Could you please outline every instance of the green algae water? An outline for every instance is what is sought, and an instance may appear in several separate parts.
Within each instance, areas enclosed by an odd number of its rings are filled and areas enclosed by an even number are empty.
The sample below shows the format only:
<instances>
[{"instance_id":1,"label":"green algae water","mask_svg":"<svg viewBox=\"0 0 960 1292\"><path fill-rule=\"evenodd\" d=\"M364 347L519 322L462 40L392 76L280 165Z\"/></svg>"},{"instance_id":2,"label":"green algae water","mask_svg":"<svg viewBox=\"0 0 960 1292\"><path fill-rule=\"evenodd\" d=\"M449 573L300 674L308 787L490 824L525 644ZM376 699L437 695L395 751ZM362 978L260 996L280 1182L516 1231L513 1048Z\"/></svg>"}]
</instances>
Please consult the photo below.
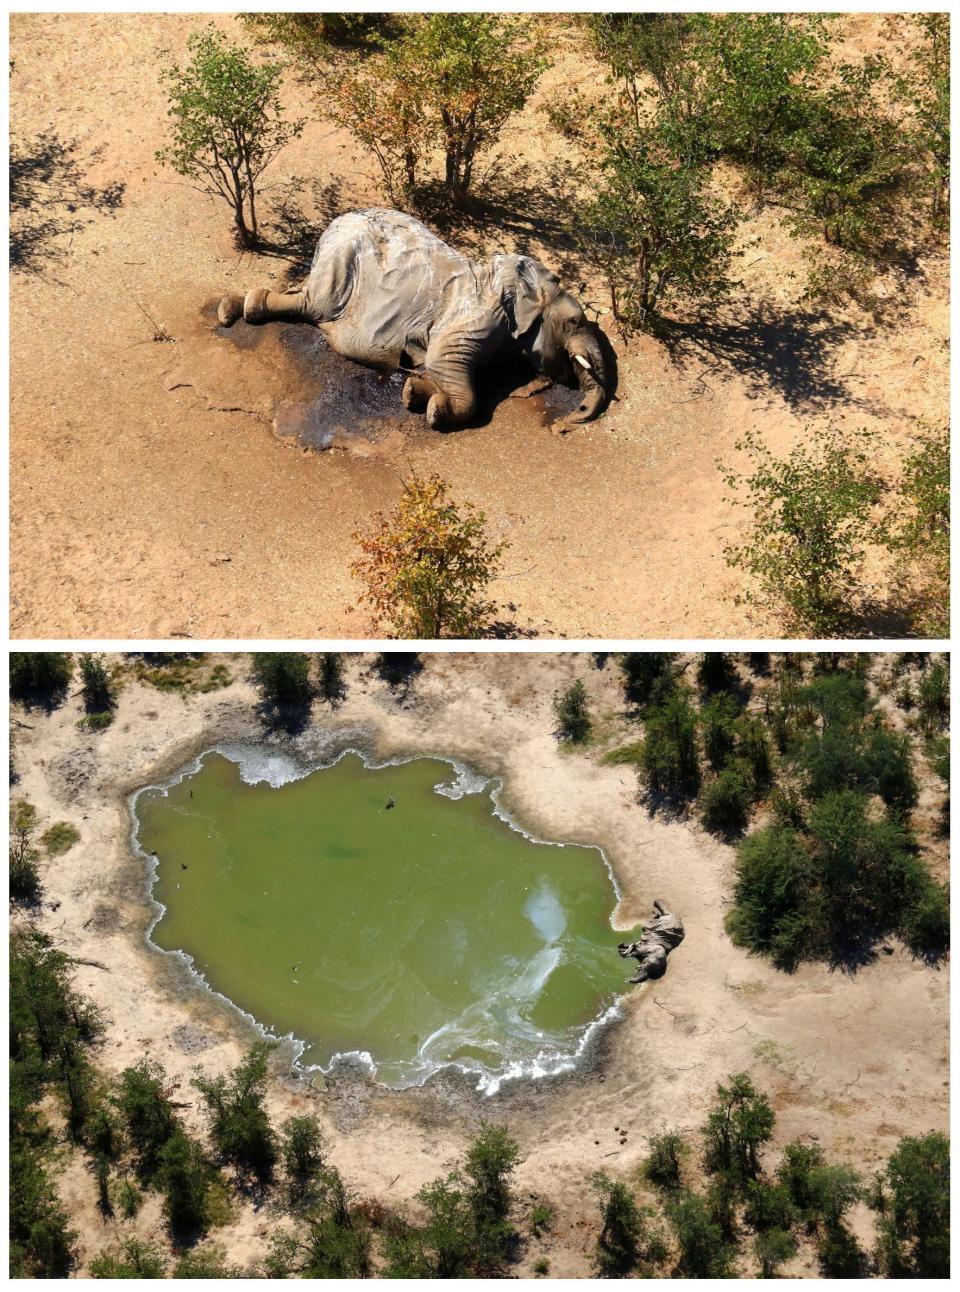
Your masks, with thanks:
<instances>
[{"instance_id":1,"label":"green algae water","mask_svg":"<svg viewBox=\"0 0 960 1292\"><path fill-rule=\"evenodd\" d=\"M434 1070L451 1064L478 1075L478 1086L492 1093L504 1078L569 1070L625 988L611 918L618 896L599 849L536 843L495 813L490 783L431 757L373 768L351 752L331 766L308 770L263 749L237 746L210 752L172 784L145 790L135 797L136 841L152 860L158 917L151 938L161 949L183 952L206 983L275 1035L291 1035L302 1043L301 1063L327 1069L339 1056L359 1056L387 1086L421 1084Z\"/></svg>"}]
</instances>

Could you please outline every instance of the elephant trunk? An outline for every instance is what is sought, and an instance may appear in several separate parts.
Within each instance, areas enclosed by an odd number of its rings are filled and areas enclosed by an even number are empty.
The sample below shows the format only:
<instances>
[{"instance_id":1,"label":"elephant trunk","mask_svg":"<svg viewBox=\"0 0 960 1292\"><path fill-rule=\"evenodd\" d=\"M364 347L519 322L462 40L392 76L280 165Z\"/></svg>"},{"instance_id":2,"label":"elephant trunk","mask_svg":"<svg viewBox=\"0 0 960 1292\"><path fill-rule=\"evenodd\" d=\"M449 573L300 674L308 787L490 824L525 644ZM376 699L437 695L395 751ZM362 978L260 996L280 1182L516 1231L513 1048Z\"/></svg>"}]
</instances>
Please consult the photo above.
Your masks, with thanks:
<instances>
[{"instance_id":1,"label":"elephant trunk","mask_svg":"<svg viewBox=\"0 0 960 1292\"><path fill-rule=\"evenodd\" d=\"M603 411L612 393L612 381L606 357L593 328L580 328L570 339L567 348L582 395L581 403L570 417L570 421L580 423L591 421Z\"/></svg>"}]
</instances>

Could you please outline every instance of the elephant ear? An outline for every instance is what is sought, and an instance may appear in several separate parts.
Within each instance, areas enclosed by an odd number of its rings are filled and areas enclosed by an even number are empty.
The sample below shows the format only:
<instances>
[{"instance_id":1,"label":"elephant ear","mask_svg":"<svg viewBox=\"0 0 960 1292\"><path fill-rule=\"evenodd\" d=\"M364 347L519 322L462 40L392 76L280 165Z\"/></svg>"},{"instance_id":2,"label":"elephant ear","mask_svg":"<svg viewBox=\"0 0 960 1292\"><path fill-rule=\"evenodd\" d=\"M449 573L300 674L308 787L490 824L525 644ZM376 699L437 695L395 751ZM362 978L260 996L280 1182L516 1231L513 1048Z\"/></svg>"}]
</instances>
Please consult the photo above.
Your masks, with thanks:
<instances>
[{"instance_id":1,"label":"elephant ear","mask_svg":"<svg viewBox=\"0 0 960 1292\"><path fill-rule=\"evenodd\" d=\"M544 311L559 289L559 278L534 259L524 256L508 257L513 264L505 276L505 305L512 316L514 324L512 331L517 338L521 337L541 321Z\"/></svg>"}]
</instances>

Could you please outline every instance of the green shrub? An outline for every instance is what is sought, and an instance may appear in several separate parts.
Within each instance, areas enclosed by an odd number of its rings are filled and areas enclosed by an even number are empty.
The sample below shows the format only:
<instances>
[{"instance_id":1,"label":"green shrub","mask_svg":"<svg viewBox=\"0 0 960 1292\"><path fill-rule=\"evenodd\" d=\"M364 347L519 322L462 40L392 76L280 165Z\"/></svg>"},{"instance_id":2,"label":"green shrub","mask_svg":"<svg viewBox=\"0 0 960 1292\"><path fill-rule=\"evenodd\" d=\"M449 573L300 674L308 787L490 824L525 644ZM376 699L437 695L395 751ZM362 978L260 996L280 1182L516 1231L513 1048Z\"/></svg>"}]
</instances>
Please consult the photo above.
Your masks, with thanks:
<instances>
[{"instance_id":1,"label":"green shrub","mask_svg":"<svg viewBox=\"0 0 960 1292\"><path fill-rule=\"evenodd\" d=\"M85 708L88 715L98 715L111 714L116 702L108 673L101 657L90 654L82 654L79 660L82 683L82 691Z\"/></svg>"},{"instance_id":2,"label":"green shrub","mask_svg":"<svg viewBox=\"0 0 960 1292\"><path fill-rule=\"evenodd\" d=\"M902 933L909 948L916 955L938 961L945 956L950 944L950 911L949 888L931 880L922 887L919 897L907 908L902 927Z\"/></svg>"},{"instance_id":3,"label":"green shrub","mask_svg":"<svg viewBox=\"0 0 960 1292\"><path fill-rule=\"evenodd\" d=\"M310 679L310 660L307 654L296 652L266 652L253 654L253 679L265 704L270 707L307 707L313 698L313 689Z\"/></svg>"},{"instance_id":4,"label":"green shrub","mask_svg":"<svg viewBox=\"0 0 960 1292\"><path fill-rule=\"evenodd\" d=\"M73 674L72 656L68 653L44 652L12 652L10 656L10 695L12 699L20 701L29 706L36 705L43 707L51 706L62 700Z\"/></svg>"},{"instance_id":5,"label":"green shrub","mask_svg":"<svg viewBox=\"0 0 960 1292\"><path fill-rule=\"evenodd\" d=\"M295 1230L276 1232L271 1241L271 1251L265 1263L267 1278L311 1278L350 1279L367 1277L370 1272L370 1231L364 1217L353 1207L347 1190L338 1172L328 1166L317 1179L317 1198L311 1207L297 1212Z\"/></svg>"},{"instance_id":6,"label":"green shrub","mask_svg":"<svg viewBox=\"0 0 960 1292\"><path fill-rule=\"evenodd\" d=\"M531 1234L536 1238L541 1237L544 1232L549 1230L555 1214L554 1208L550 1205L545 1203L535 1203L531 1209L530 1220L530 1226Z\"/></svg>"},{"instance_id":7,"label":"green shrub","mask_svg":"<svg viewBox=\"0 0 960 1292\"><path fill-rule=\"evenodd\" d=\"M737 721L741 711L734 698L728 694L711 695L701 707L700 716L704 754L711 771L719 771L730 761L737 743Z\"/></svg>"},{"instance_id":8,"label":"green shrub","mask_svg":"<svg viewBox=\"0 0 960 1292\"><path fill-rule=\"evenodd\" d=\"M328 1150L328 1145L315 1115L302 1115L290 1118L282 1125L280 1135L281 1153L287 1181L288 1197L292 1203L299 1203L310 1196L312 1183L322 1170Z\"/></svg>"},{"instance_id":9,"label":"green shrub","mask_svg":"<svg viewBox=\"0 0 960 1292\"><path fill-rule=\"evenodd\" d=\"M702 797L702 811L701 818L705 827L711 832L726 836L741 834L748 824L753 788L747 765L739 759L719 772L707 786Z\"/></svg>"},{"instance_id":10,"label":"green shrub","mask_svg":"<svg viewBox=\"0 0 960 1292\"><path fill-rule=\"evenodd\" d=\"M797 1249L797 1241L789 1231L781 1229L767 1229L755 1235L753 1249L760 1267L760 1277L766 1279L777 1278L783 1264L795 1254Z\"/></svg>"},{"instance_id":11,"label":"green shrub","mask_svg":"<svg viewBox=\"0 0 960 1292\"><path fill-rule=\"evenodd\" d=\"M634 1270L640 1258L644 1225L642 1216L633 1197L623 1183L611 1180L604 1172L598 1171L590 1179L601 1210L602 1226L597 1240L594 1258L597 1274L604 1278L623 1278Z\"/></svg>"},{"instance_id":12,"label":"green shrub","mask_svg":"<svg viewBox=\"0 0 960 1292\"><path fill-rule=\"evenodd\" d=\"M178 1131L167 1140L158 1156L158 1181L164 1194L164 1213L174 1230L188 1234L200 1234L208 1227L207 1204L209 1188L209 1169L200 1145L186 1136L182 1131Z\"/></svg>"},{"instance_id":13,"label":"green shrub","mask_svg":"<svg viewBox=\"0 0 960 1292\"><path fill-rule=\"evenodd\" d=\"M222 1075L212 1078L198 1076L193 1082L207 1111L213 1143L223 1160L233 1165L241 1172L253 1175L261 1184L270 1180L278 1157L277 1140L264 1106L266 1091L270 1043L261 1041L254 1044L228 1078Z\"/></svg>"},{"instance_id":14,"label":"green shrub","mask_svg":"<svg viewBox=\"0 0 960 1292\"><path fill-rule=\"evenodd\" d=\"M689 1151L681 1134L677 1132L665 1132L651 1137L648 1154L642 1165L642 1171L645 1178L658 1188L667 1191L674 1191L680 1188L683 1162Z\"/></svg>"},{"instance_id":15,"label":"green shrub","mask_svg":"<svg viewBox=\"0 0 960 1292\"><path fill-rule=\"evenodd\" d=\"M729 1085L720 1084L717 1088L717 1102L709 1113L703 1128L705 1145L704 1166L708 1173L719 1174L736 1184L743 1184L757 1177L760 1170L759 1151L771 1137L775 1120L773 1111L766 1096L755 1089L749 1075L740 1072L729 1079Z\"/></svg>"},{"instance_id":16,"label":"green shrub","mask_svg":"<svg viewBox=\"0 0 960 1292\"><path fill-rule=\"evenodd\" d=\"M679 801L696 795L700 782L700 769L696 738L696 714L685 692L677 692L649 714L645 724L645 734L640 774L649 792L674 801Z\"/></svg>"},{"instance_id":17,"label":"green shrub","mask_svg":"<svg viewBox=\"0 0 960 1292\"><path fill-rule=\"evenodd\" d=\"M42 885L37 864L38 856L33 840L37 826L37 814L34 806L23 799L10 804L9 863L9 895L13 901L34 904L40 900L42 893Z\"/></svg>"},{"instance_id":18,"label":"green shrub","mask_svg":"<svg viewBox=\"0 0 960 1292\"><path fill-rule=\"evenodd\" d=\"M76 1263L79 1234L69 1227L69 1221L60 1199L55 1181L36 1146L17 1136L11 1136L9 1161L9 1268L11 1277L21 1279L50 1279L67 1278Z\"/></svg>"},{"instance_id":19,"label":"green shrub","mask_svg":"<svg viewBox=\"0 0 960 1292\"><path fill-rule=\"evenodd\" d=\"M166 1264L163 1254L157 1246L130 1235L113 1247L100 1251L89 1263L89 1277L96 1279L158 1279L166 1277Z\"/></svg>"},{"instance_id":20,"label":"green shrub","mask_svg":"<svg viewBox=\"0 0 960 1292\"><path fill-rule=\"evenodd\" d=\"M130 1180L125 1178L119 1184L117 1190L117 1207L125 1219L132 1219L139 1212L143 1199L142 1194Z\"/></svg>"},{"instance_id":21,"label":"green shrub","mask_svg":"<svg viewBox=\"0 0 960 1292\"><path fill-rule=\"evenodd\" d=\"M888 1278L948 1278L950 1268L950 1158L948 1137L940 1133L932 1132L924 1136L902 1138L879 1178L879 1195L875 1204L880 1211L881 1242L879 1252L880 1274Z\"/></svg>"},{"instance_id":22,"label":"green shrub","mask_svg":"<svg viewBox=\"0 0 960 1292\"><path fill-rule=\"evenodd\" d=\"M583 214L581 239L586 252L606 282L613 318L626 332L649 325L661 313L665 301L676 294L696 299L699 306L724 297L730 289L728 268L740 212L710 194L704 169L677 151L669 132L656 126L629 124L616 117L600 124L602 181L595 198Z\"/></svg>"},{"instance_id":23,"label":"green shrub","mask_svg":"<svg viewBox=\"0 0 960 1292\"><path fill-rule=\"evenodd\" d=\"M667 697L666 693L675 690L674 655L662 652L632 652L619 656L618 661L623 678L626 697L629 702L643 706L652 700L655 687L658 692L658 699L661 704Z\"/></svg>"},{"instance_id":24,"label":"green shrub","mask_svg":"<svg viewBox=\"0 0 960 1292\"><path fill-rule=\"evenodd\" d=\"M155 1176L160 1166L162 1150L171 1139L180 1132L180 1123L169 1097L170 1081L162 1065L153 1060L143 1059L137 1065L129 1067L120 1073L114 1085L112 1101L123 1121L127 1136L137 1157L139 1167L145 1177L149 1179Z\"/></svg>"},{"instance_id":25,"label":"green shrub","mask_svg":"<svg viewBox=\"0 0 960 1292\"><path fill-rule=\"evenodd\" d=\"M224 1250L217 1246L194 1247L185 1249L179 1254L170 1276L175 1279L234 1279L244 1277L243 1271L227 1262Z\"/></svg>"},{"instance_id":26,"label":"green shrub","mask_svg":"<svg viewBox=\"0 0 960 1292\"><path fill-rule=\"evenodd\" d=\"M719 1225L712 1220L706 1201L696 1194L685 1193L668 1208L667 1215L679 1248L678 1272L682 1277L697 1278L725 1278L731 1275L732 1252Z\"/></svg>"},{"instance_id":27,"label":"green shrub","mask_svg":"<svg viewBox=\"0 0 960 1292\"><path fill-rule=\"evenodd\" d=\"M327 652L317 655L317 692L321 698L332 704L342 699L345 693L343 658L342 654L337 652Z\"/></svg>"},{"instance_id":28,"label":"green shrub","mask_svg":"<svg viewBox=\"0 0 960 1292\"><path fill-rule=\"evenodd\" d=\"M777 458L751 430L734 447L748 456L752 470L746 475L722 467L732 503L752 510L752 524L744 542L724 549L725 560L732 568L742 570L755 584L737 595L736 602L784 612L788 626L813 637L836 635L850 623L850 611L856 600L865 549L875 532L874 509L882 493L881 482L871 469L874 455L871 437L865 430L852 435L833 427L821 432L812 448L799 444L784 458Z\"/></svg>"},{"instance_id":29,"label":"green shrub","mask_svg":"<svg viewBox=\"0 0 960 1292\"><path fill-rule=\"evenodd\" d=\"M588 737L591 727L591 722L587 708L587 700L585 688L581 680L577 678L567 690L554 696L553 707L557 723L556 734L560 740L573 744L583 743Z\"/></svg>"},{"instance_id":30,"label":"green shrub","mask_svg":"<svg viewBox=\"0 0 960 1292\"><path fill-rule=\"evenodd\" d=\"M796 830L781 826L770 826L749 835L740 845L737 852L734 906L727 918L727 929L735 944L770 955L781 968L792 969L803 960L817 954L822 944L814 927L809 927L805 912L806 898L813 881L812 862Z\"/></svg>"},{"instance_id":31,"label":"green shrub","mask_svg":"<svg viewBox=\"0 0 960 1292\"><path fill-rule=\"evenodd\" d=\"M241 248L254 247L260 238L256 202L258 180L265 169L289 141L301 133L304 121L284 122L279 91L283 67L276 63L253 63L246 51L219 33L212 25L187 37L189 60L182 68L168 58L160 78L167 92L171 142L157 152L157 158L202 191L225 202L232 210L236 240Z\"/></svg>"}]
</instances>

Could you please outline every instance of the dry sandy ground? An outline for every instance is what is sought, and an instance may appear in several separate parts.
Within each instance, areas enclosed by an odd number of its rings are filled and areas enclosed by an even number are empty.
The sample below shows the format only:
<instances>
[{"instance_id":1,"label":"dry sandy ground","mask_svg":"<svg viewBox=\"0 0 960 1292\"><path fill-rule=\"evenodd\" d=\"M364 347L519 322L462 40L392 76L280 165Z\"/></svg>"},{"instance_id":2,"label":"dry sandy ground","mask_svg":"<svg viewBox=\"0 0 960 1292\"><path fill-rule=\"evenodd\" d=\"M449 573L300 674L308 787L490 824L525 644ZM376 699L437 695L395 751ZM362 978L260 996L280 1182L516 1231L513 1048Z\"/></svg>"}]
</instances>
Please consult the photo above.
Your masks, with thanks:
<instances>
[{"instance_id":1,"label":"dry sandy ground","mask_svg":"<svg viewBox=\"0 0 960 1292\"><path fill-rule=\"evenodd\" d=\"M733 852L693 826L650 817L639 802L630 769L598 766L596 755L564 753L551 734L553 691L582 675L606 744L620 744L630 729L614 667L597 670L590 655L422 656L425 666L404 700L369 672L369 656L349 661L347 701L334 713L319 707L297 747L309 753L363 741L375 753L447 753L504 778L506 805L537 834L604 845L620 881L624 925L641 920L657 895L681 914L688 933L663 980L634 990L591 1069L573 1077L510 1085L487 1100L461 1082L437 1080L418 1092L390 1093L362 1080L332 1080L320 1091L279 1071L269 1099L274 1118L314 1108L331 1132L334 1161L359 1196L406 1200L459 1156L481 1116L504 1121L524 1148L517 1179L521 1219L534 1196L557 1206L557 1220L545 1239L528 1243L518 1272L529 1275L537 1258L548 1257L552 1276L587 1276L596 1233L586 1177L599 1166L629 1180L655 1130L699 1127L718 1080L745 1068L771 1097L777 1113L776 1146L797 1136L817 1138L828 1157L873 1173L902 1136L948 1127L948 975L916 964L900 947L852 977L812 965L789 977L734 948L722 931ZM79 731L77 698L49 716L20 714L13 735L17 793L36 805L44 822L69 820L81 831L80 844L46 867L47 899L41 925L68 954L102 962L77 968L75 983L101 1006L109 1022L102 1063L110 1073L147 1054L163 1061L189 1102L192 1070L223 1071L235 1063L252 1033L227 1006L187 983L175 960L147 948L144 869L129 851L128 793L177 768L220 738L255 738L261 733L243 659L232 660L236 681L225 690L185 699L132 681L123 688L115 723L100 735ZM78 1156L65 1168L60 1184L82 1228L85 1260L117 1237L118 1223L99 1216L94 1179ZM261 1256L277 1218L240 1205L216 1237L240 1263ZM159 1204L153 1198L135 1223L138 1232L160 1234ZM871 1232L866 1212L855 1219L864 1240ZM791 1272L813 1268L799 1256ZM184 1113L197 1126L197 1108Z\"/></svg>"},{"instance_id":2,"label":"dry sandy ground","mask_svg":"<svg viewBox=\"0 0 960 1292\"><path fill-rule=\"evenodd\" d=\"M375 447L307 454L273 435L270 424L293 374L272 353L264 360L212 335L201 308L224 291L284 280L290 262L274 256L239 255L231 246L227 213L154 162L164 133L165 99L157 78L162 48L180 55L202 19L188 15L18 14L11 19L12 119L18 177L11 304L12 527L11 622L19 637L364 637L371 631L347 569L357 550L351 533L398 496L402 474L436 470L486 512L490 532L513 543L494 594L517 629L549 637L723 637L779 635L777 621L732 605L739 578L723 562L722 547L739 536L744 517L725 502L715 459L731 460L735 438L752 426L780 453L832 420L877 429L885 459L897 460L917 417L942 418L947 398L946 268L942 258L928 256L903 291L910 309L894 328L877 329L862 318L807 310L799 303L805 274L800 249L768 214L748 229L760 239L740 264L744 289L726 324L690 337L676 360L655 338L617 341L621 372L619 400L602 420L562 438L551 434L535 404L501 402L488 424L453 434L427 434L395 402ZM530 251L562 269L565 232L545 170L567 157L571 147L548 124L541 102L572 84L596 93L603 74L585 58L576 29L551 23L556 61L527 110L510 125L492 165L500 211L485 226L488 249ZM339 211L381 202L368 161L291 77L284 92L291 112L311 118L302 136L270 167L262 204L268 235L277 239L280 208L317 230ZM851 49L875 46L880 18L850 20ZM887 583L882 564L873 563L867 590L882 603ZM216 24L238 36L236 19L223 15ZM584 298L602 308L601 291L588 285ZM173 338L155 344L153 319Z\"/></svg>"}]
</instances>

